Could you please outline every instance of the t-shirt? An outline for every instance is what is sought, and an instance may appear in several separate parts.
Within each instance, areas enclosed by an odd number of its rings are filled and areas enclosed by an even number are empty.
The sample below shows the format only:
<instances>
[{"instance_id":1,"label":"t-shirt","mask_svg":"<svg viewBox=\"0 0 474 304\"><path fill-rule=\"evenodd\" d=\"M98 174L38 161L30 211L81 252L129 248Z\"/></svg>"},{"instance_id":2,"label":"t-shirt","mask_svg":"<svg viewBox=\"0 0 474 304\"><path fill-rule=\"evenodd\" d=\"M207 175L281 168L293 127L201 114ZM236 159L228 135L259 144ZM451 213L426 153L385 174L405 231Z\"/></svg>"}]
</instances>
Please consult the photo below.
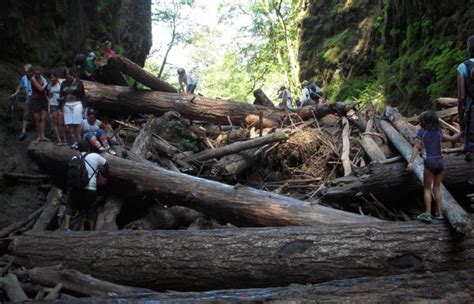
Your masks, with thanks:
<instances>
[{"instance_id":1,"label":"t-shirt","mask_svg":"<svg viewBox=\"0 0 474 304\"><path fill-rule=\"evenodd\" d=\"M105 50L103 53L104 56L107 57L115 57L116 55L115 51L111 49L109 50Z\"/></svg>"},{"instance_id":2,"label":"t-shirt","mask_svg":"<svg viewBox=\"0 0 474 304\"><path fill-rule=\"evenodd\" d=\"M442 158L441 145L443 134L440 129L436 130L427 130L422 128L417 132L416 138L421 140L423 149L422 150L422 155L423 159L434 158Z\"/></svg>"},{"instance_id":3,"label":"t-shirt","mask_svg":"<svg viewBox=\"0 0 474 304\"><path fill-rule=\"evenodd\" d=\"M282 96L282 101L289 109L293 108L292 97L291 93L287 90L285 89L282 93L281 98Z\"/></svg>"},{"instance_id":4,"label":"t-shirt","mask_svg":"<svg viewBox=\"0 0 474 304\"><path fill-rule=\"evenodd\" d=\"M310 93L308 87L305 87L302 91L301 100L302 104L303 104L310 99Z\"/></svg>"},{"instance_id":5,"label":"t-shirt","mask_svg":"<svg viewBox=\"0 0 474 304\"><path fill-rule=\"evenodd\" d=\"M51 82L48 86L48 90L51 94L50 105L54 106L58 106L59 105L59 101L58 101L60 94L60 89L62 80L60 80L54 85L51 84Z\"/></svg>"},{"instance_id":6,"label":"t-shirt","mask_svg":"<svg viewBox=\"0 0 474 304\"><path fill-rule=\"evenodd\" d=\"M70 103L75 102L82 101L82 100L85 96L84 88L82 83L79 79L74 79L70 85L67 81L62 81L60 88L60 94L64 99L65 103L72 102Z\"/></svg>"},{"instance_id":7,"label":"t-shirt","mask_svg":"<svg viewBox=\"0 0 474 304\"><path fill-rule=\"evenodd\" d=\"M32 85L27 75L23 75L21 78L19 85L19 88L25 90L27 95L27 100L28 102L31 98L32 94Z\"/></svg>"},{"instance_id":8,"label":"t-shirt","mask_svg":"<svg viewBox=\"0 0 474 304\"><path fill-rule=\"evenodd\" d=\"M458 74L462 75L463 77L467 77L467 68L465 64L463 63L462 63L458 65L457 70ZM468 60L474 63L474 58L471 58Z\"/></svg>"},{"instance_id":9,"label":"t-shirt","mask_svg":"<svg viewBox=\"0 0 474 304\"><path fill-rule=\"evenodd\" d=\"M45 90L41 91L34 86L30 80L32 91L31 99L34 100L42 100L46 99L46 92ZM41 75L38 78L36 75L34 76L38 83L41 87L47 87L48 83L46 79Z\"/></svg>"},{"instance_id":10,"label":"t-shirt","mask_svg":"<svg viewBox=\"0 0 474 304\"><path fill-rule=\"evenodd\" d=\"M106 164L106 159L96 153L90 153L85 156L86 166L86 167L88 174L89 179L89 184L84 188L86 189L96 191L97 189L97 177L96 179L98 169ZM83 156L87 153L84 152L80 154L84 155Z\"/></svg>"},{"instance_id":11,"label":"t-shirt","mask_svg":"<svg viewBox=\"0 0 474 304\"><path fill-rule=\"evenodd\" d=\"M84 133L91 132L97 132L102 124L102 123L100 120L96 119L94 124L92 125L90 125L87 119L84 119L81 124L84 131Z\"/></svg>"},{"instance_id":12,"label":"t-shirt","mask_svg":"<svg viewBox=\"0 0 474 304\"><path fill-rule=\"evenodd\" d=\"M197 83L196 79L189 74L186 74L186 82L184 82L184 79L180 77L179 76L179 81L180 85L183 84L185 84L189 86L190 85L196 85Z\"/></svg>"},{"instance_id":13,"label":"t-shirt","mask_svg":"<svg viewBox=\"0 0 474 304\"><path fill-rule=\"evenodd\" d=\"M95 64L94 61L95 57L91 56L88 56L86 59L87 65L86 63L86 68L87 72L91 73L93 72L95 68Z\"/></svg>"}]
</instances>

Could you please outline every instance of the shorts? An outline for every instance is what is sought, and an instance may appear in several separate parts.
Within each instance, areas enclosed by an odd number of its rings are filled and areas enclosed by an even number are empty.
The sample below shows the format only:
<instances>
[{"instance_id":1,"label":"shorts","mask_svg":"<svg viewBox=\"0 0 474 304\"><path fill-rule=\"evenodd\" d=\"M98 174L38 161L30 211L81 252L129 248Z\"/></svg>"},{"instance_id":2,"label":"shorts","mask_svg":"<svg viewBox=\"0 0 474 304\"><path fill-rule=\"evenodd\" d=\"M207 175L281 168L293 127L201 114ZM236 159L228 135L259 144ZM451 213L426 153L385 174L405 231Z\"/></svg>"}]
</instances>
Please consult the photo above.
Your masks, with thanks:
<instances>
[{"instance_id":1,"label":"shorts","mask_svg":"<svg viewBox=\"0 0 474 304\"><path fill-rule=\"evenodd\" d=\"M82 117L83 107L81 102L77 100L77 102L70 103L66 103L63 107L63 109L65 125L77 125L81 124L83 118Z\"/></svg>"},{"instance_id":2,"label":"shorts","mask_svg":"<svg viewBox=\"0 0 474 304\"><path fill-rule=\"evenodd\" d=\"M96 131L89 131L84 134L83 139L88 141L93 137L99 138L105 135L105 131L103 129L99 129Z\"/></svg>"},{"instance_id":3,"label":"shorts","mask_svg":"<svg viewBox=\"0 0 474 304\"><path fill-rule=\"evenodd\" d=\"M68 195L68 199L66 205L65 214L70 215L71 217L75 215L76 211L85 212L87 219L95 219L97 216L97 191L84 189L81 191L71 191Z\"/></svg>"},{"instance_id":4,"label":"shorts","mask_svg":"<svg viewBox=\"0 0 474 304\"><path fill-rule=\"evenodd\" d=\"M432 173L432 174L436 175L442 172L444 168L443 158L439 157L437 158L429 158L424 160L424 165L425 169Z\"/></svg>"},{"instance_id":5,"label":"shorts","mask_svg":"<svg viewBox=\"0 0 474 304\"><path fill-rule=\"evenodd\" d=\"M42 111L47 111L48 109L48 103L46 98L39 98L37 99L32 99L30 103L30 109L31 113L36 114L34 113L39 113Z\"/></svg>"},{"instance_id":6,"label":"shorts","mask_svg":"<svg viewBox=\"0 0 474 304\"><path fill-rule=\"evenodd\" d=\"M62 111L62 108L58 105L50 105L50 112L53 113L58 111Z\"/></svg>"},{"instance_id":7,"label":"shorts","mask_svg":"<svg viewBox=\"0 0 474 304\"><path fill-rule=\"evenodd\" d=\"M188 93L194 93L195 89L197 85L198 84L189 84L188 87Z\"/></svg>"}]
</instances>

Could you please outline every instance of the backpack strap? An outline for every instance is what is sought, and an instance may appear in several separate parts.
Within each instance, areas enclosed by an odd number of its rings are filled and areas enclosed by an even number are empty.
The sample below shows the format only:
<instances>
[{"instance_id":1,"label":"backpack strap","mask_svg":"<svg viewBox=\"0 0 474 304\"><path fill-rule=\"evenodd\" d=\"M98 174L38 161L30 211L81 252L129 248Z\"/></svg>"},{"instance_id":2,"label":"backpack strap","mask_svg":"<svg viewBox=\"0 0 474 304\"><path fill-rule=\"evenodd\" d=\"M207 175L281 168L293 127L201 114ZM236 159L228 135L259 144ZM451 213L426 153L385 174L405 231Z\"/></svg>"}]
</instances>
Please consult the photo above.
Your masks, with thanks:
<instances>
[{"instance_id":1,"label":"backpack strap","mask_svg":"<svg viewBox=\"0 0 474 304\"><path fill-rule=\"evenodd\" d=\"M86 156L90 154L88 153L86 153L83 157L81 153L81 156L82 158L86 164L87 165L93 170L93 173L89 179L88 177L89 181L94 177L94 175L98 174L97 173L97 170L94 169L86 159Z\"/></svg>"}]
</instances>

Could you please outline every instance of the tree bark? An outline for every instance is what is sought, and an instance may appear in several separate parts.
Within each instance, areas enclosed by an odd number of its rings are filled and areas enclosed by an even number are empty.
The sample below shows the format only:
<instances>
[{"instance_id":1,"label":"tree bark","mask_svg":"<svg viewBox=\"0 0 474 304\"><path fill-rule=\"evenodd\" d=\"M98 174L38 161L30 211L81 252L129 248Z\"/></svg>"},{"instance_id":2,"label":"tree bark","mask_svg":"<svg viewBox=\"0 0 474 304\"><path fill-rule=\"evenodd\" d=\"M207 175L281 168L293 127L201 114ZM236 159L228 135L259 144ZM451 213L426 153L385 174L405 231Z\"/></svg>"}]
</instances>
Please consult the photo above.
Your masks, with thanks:
<instances>
[{"instance_id":1,"label":"tree bark","mask_svg":"<svg viewBox=\"0 0 474 304\"><path fill-rule=\"evenodd\" d=\"M457 107L458 103L458 99L457 98L441 97L437 99L437 103L443 107Z\"/></svg>"},{"instance_id":2,"label":"tree bark","mask_svg":"<svg viewBox=\"0 0 474 304\"><path fill-rule=\"evenodd\" d=\"M117 67L108 64L108 57L98 57L96 61L96 70L94 76L96 79L98 81L105 84L112 85L127 87L129 86L127 80Z\"/></svg>"},{"instance_id":3,"label":"tree bark","mask_svg":"<svg viewBox=\"0 0 474 304\"><path fill-rule=\"evenodd\" d=\"M342 145L341 160L344 170L344 176L347 176L351 174L352 170L351 166L351 162L349 158L350 146L349 136L351 132L349 122L347 118L343 116L342 121L343 130L342 133Z\"/></svg>"},{"instance_id":4,"label":"tree bark","mask_svg":"<svg viewBox=\"0 0 474 304\"><path fill-rule=\"evenodd\" d=\"M387 105L384 112L385 116L389 119L392 124L404 138L408 141L410 145L415 145L415 138L419 127L417 127L411 124L395 109Z\"/></svg>"},{"instance_id":5,"label":"tree bark","mask_svg":"<svg viewBox=\"0 0 474 304\"><path fill-rule=\"evenodd\" d=\"M121 210L123 204L123 200L116 196L111 196L113 197L108 198L101 212L98 214L96 228L97 231L114 231L118 230L118 226L116 222L116 219Z\"/></svg>"},{"instance_id":6,"label":"tree bark","mask_svg":"<svg viewBox=\"0 0 474 304\"><path fill-rule=\"evenodd\" d=\"M178 229L183 227L187 227L199 218L204 218L205 216L201 213L186 207L178 206L174 206L166 208L159 204L155 204L147 210L147 214L145 216L126 225L124 229L141 230L148 230L171 229Z\"/></svg>"},{"instance_id":7,"label":"tree bark","mask_svg":"<svg viewBox=\"0 0 474 304\"><path fill-rule=\"evenodd\" d=\"M261 88L260 88L253 91L253 94L255 98L254 104L256 105L260 105L268 107L275 107L271 100L268 98Z\"/></svg>"},{"instance_id":8,"label":"tree bark","mask_svg":"<svg viewBox=\"0 0 474 304\"><path fill-rule=\"evenodd\" d=\"M463 208L456 201L443 184L441 184L442 205L443 213L455 231L466 237L470 235L472 229L470 217ZM409 161L411 156L412 147L405 138L401 135L386 121L380 121L380 125L383 131L392 142L406 160ZM419 179L423 185L424 171L423 161L419 155L413 165L413 170L418 179Z\"/></svg>"},{"instance_id":9,"label":"tree bark","mask_svg":"<svg viewBox=\"0 0 474 304\"><path fill-rule=\"evenodd\" d=\"M153 133L158 121L158 118L152 116L141 130L138 135L135 139L133 144L129 152L135 156L142 159L146 159L146 155L150 150L153 144Z\"/></svg>"},{"instance_id":10,"label":"tree bark","mask_svg":"<svg viewBox=\"0 0 474 304\"><path fill-rule=\"evenodd\" d=\"M153 90L158 91L176 93L179 91L168 83L156 77L152 74L141 67L129 59L122 56L118 55L108 59L108 64L113 66L125 74L130 76L139 82L143 84Z\"/></svg>"},{"instance_id":11,"label":"tree bark","mask_svg":"<svg viewBox=\"0 0 474 304\"><path fill-rule=\"evenodd\" d=\"M91 274L101 279L121 284L144 287L156 290L207 290L214 289L283 286L293 283L317 283L354 277L392 275L404 273L430 271L435 272L461 270L474 268L474 238L467 238L461 244L457 241L446 223L436 222L429 225L416 221L406 222L383 222L343 224L331 224L309 227L225 229L193 231L189 230L167 231L162 230L148 231L88 232L73 233L53 232L31 232L15 237L10 246L11 253L19 263L28 267L53 265L61 262L67 267Z\"/></svg>"},{"instance_id":12,"label":"tree bark","mask_svg":"<svg viewBox=\"0 0 474 304\"><path fill-rule=\"evenodd\" d=\"M398 204L409 199L413 201L413 197L422 197L422 187L416 177L412 174L406 171L406 162L387 164L373 163L366 167L366 172L359 176L351 176L335 179L330 182L327 189L323 191L323 199L330 203L347 204L354 200L357 195L362 195L369 198L371 193L382 202ZM474 171L474 162L466 162L463 156L457 155L445 155L445 162L443 182L448 189L454 193L460 198L472 192L472 186L469 182Z\"/></svg>"},{"instance_id":13,"label":"tree bark","mask_svg":"<svg viewBox=\"0 0 474 304\"><path fill-rule=\"evenodd\" d=\"M22 302L28 300L28 298L21 286L16 275L12 273L8 273L4 278L0 278L0 284L11 302Z\"/></svg>"},{"instance_id":14,"label":"tree bark","mask_svg":"<svg viewBox=\"0 0 474 304\"><path fill-rule=\"evenodd\" d=\"M222 303L226 302L237 303L349 303L426 303L430 302L443 303L474 303L474 292L471 287L474 283L474 270L435 273L417 274L409 274L375 277L367 277L333 281L319 284L309 284L303 285L295 284L285 287L258 289L217 290L202 292L175 292L157 293L140 297L125 297L125 300L136 301L153 301L161 303ZM95 303L94 299L87 299L93 303ZM124 300L124 295L119 299Z\"/></svg>"},{"instance_id":15,"label":"tree bark","mask_svg":"<svg viewBox=\"0 0 474 304\"><path fill-rule=\"evenodd\" d=\"M235 124L239 124L244 123L246 116L252 114L258 116L261 111L263 118L278 122L286 117L287 113L285 110L224 100L207 98L197 95L191 95L153 91L142 91L127 87L105 85L98 83L83 81L87 97L91 105L97 108L111 113L142 114L152 114L159 116L169 111L178 111L183 117L194 120L202 120L219 124L228 124L228 118ZM313 116L320 118L328 114L335 113L344 113L354 106L341 103L328 103L304 107L299 114L304 119L314 118Z\"/></svg>"},{"instance_id":16,"label":"tree bark","mask_svg":"<svg viewBox=\"0 0 474 304\"><path fill-rule=\"evenodd\" d=\"M256 226L306 225L314 225L319 223L342 222L369 222L377 219L358 215L308 203L280 195L239 185L232 186L184 174L178 173L141 163L108 155L104 155L109 164L109 181L114 192L119 193L139 192L157 196L162 200L178 205L182 205L202 212L221 221L241 226L247 225ZM60 177L65 177L68 162L75 152L66 147L62 149L50 143L29 144L28 151L30 155L44 170Z\"/></svg>"},{"instance_id":17,"label":"tree bark","mask_svg":"<svg viewBox=\"0 0 474 304\"><path fill-rule=\"evenodd\" d=\"M199 161L205 161L214 158L220 158L226 155L228 155L251 149L260 147L270 143L279 142L288 139L288 135L283 132L280 132L262 137L237 142L221 147L222 148L211 149L191 155L188 159L193 159Z\"/></svg>"},{"instance_id":18,"label":"tree bark","mask_svg":"<svg viewBox=\"0 0 474 304\"><path fill-rule=\"evenodd\" d=\"M359 141L360 144L369 158L373 161L381 161L386 160L385 154L383 152L373 139L367 135L362 135L362 137Z\"/></svg>"},{"instance_id":19,"label":"tree bark","mask_svg":"<svg viewBox=\"0 0 474 304\"><path fill-rule=\"evenodd\" d=\"M41 214L36 222L32 228L32 230L46 230L52 221L56 216L59 208L60 200L63 194L61 189L53 187L48 194L47 199L47 203Z\"/></svg>"}]
</instances>

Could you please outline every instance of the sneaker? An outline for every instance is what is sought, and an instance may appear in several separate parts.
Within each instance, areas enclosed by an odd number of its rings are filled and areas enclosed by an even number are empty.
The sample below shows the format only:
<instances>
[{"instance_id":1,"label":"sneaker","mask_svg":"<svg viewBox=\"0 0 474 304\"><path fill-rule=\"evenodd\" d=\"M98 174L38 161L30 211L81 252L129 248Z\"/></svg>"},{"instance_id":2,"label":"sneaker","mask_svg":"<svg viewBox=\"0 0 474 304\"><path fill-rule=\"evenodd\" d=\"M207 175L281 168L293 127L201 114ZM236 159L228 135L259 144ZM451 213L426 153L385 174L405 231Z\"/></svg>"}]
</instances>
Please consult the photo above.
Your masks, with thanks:
<instances>
[{"instance_id":1,"label":"sneaker","mask_svg":"<svg viewBox=\"0 0 474 304\"><path fill-rule=\"evenodd\" d=\"M435 214L434 219L436 220L440 220L440 221L444 220L444 218L443 214Z\"/></svg>"},{"instance_id":2,"label":"sneaker","mask_svg":"<svg viewBox=\"0 0 474 304\"><path fill-rule=\"evenodd\" d=\"M102 153L106 151L106 149L105 148L101 146L102 147L98 148L99 152Z\"/></svg>"},{"instance_id":3,"label":"sneaker","mask_svg":"<svg viewBox=\"0 0 474 304\"><path fill-rule=\"evenodd\" d=\"M24 132L20 132L18 136L18 140L21 141L23 141L26 137L26 133Z\"/></svg>"},{"instance_id":4,"label":"sneaker","mask_svg":"<svg viewBox=\"0 0 474 304\"><path fill-rule=\"evenodd\" d=\"M421 222L430 223L432 222L432 218L430 214L427 213L423 213L419 215L418 214L417 219L421 221Z\"/></svg>"},{"instance_id":5,"label":"sneaker","mask_svg":"<svg viewBox=\"0 0 474 304\"><path fill-rule=\"evenodd\" d=\"M72 149L78 149L78 144L79 143L75 142L70 146L71 148Z\"/></svg>"},{"instance_id":6,"label":"sneaker","mask_svg":"<svg viewBox=\"0 0 474 304\"><path fill-rule=\"evenodd\" d=\"M109 148L108 151L108 153L115 156L117 153L113 150Z\"/></svg>"}]
</instances>

